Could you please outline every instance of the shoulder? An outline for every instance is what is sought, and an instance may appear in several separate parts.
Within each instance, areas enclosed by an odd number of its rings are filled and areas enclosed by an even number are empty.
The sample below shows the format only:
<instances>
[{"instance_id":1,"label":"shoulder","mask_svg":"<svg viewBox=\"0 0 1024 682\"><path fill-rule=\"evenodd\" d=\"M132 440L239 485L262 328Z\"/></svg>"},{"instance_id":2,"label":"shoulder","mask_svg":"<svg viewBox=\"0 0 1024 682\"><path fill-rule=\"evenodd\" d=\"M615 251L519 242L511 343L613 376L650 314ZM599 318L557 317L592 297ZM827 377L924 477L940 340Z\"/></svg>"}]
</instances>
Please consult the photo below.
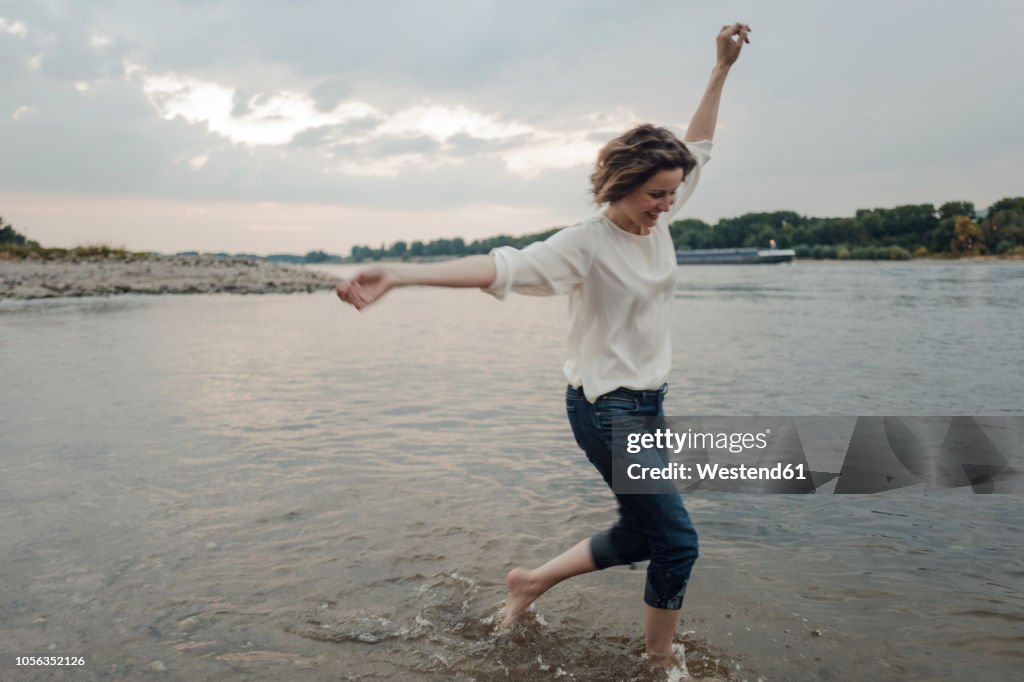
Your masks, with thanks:
<instances>
[{"instance_id":1,"label":"shoulder","mask_svg":"<svg viewBox=\"0 0 1024 682\"><path fill-rule=\"evenodd\" d=\"M712 140L701 140L695 141L683 142L686 148L697 162L697 168L700 169L710 160L713 146Z\"/></svg>"},{"instance_id":2,"label":"shoulder","mask_svg":"<svg viewBox=\"0 0 1024 682\"><path fill-rule=\"evenodd\" d=\"M587 271L594 259L596 254L602 250L600 246L605 231L604 222L598 214L573 225L560 229L542 242L538 242L527 249L535 246L543 250L557 254L568 261L574 262L581 271Z\"/></svg>"},{"instance_id":3,"label":"shoulder","mask_svg":"<svg viewBox=\"0 0 1024 682\"><path fill-rule=\"evenodd\" d=\"M606 228L600 212L578 223L561 229L549 237L546 241L550 243L571 244L587 247L594 245Z\"/></svg>"}]
</instances>

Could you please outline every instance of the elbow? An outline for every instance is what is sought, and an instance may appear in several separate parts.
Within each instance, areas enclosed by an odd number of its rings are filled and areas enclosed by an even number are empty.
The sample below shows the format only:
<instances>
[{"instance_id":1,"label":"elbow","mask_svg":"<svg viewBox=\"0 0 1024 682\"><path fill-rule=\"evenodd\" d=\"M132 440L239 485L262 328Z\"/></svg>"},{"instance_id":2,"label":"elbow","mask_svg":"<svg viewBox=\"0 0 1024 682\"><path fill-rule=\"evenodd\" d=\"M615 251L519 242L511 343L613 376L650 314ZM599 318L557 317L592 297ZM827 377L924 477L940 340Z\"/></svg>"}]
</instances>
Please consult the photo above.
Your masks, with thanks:
<instances>
[{"instance_id":1,"label":"elbow","mask_svg":"<svg viewBox=\"0 0 1024 682\"><path fill-rule=\"evenodd\" d=\"M504 299L508 292L509 286L506 266L494 252L482 257L487 260L481 262L479 277L479 286L482 291L491 295L500 300Z\"/></svg>"},{"instance_id":2,"label":"elbow","mask_svg":"<svg viewBox=\"0 0 1024 682\"><path fill-rule=\"evenodd\" d=\"M481 275L481 287L487 289L491 289L497 280L498 274L498 267L495 254L491 253L483 257L487 260L483 264Z\"/></svg>"}]
</instances>

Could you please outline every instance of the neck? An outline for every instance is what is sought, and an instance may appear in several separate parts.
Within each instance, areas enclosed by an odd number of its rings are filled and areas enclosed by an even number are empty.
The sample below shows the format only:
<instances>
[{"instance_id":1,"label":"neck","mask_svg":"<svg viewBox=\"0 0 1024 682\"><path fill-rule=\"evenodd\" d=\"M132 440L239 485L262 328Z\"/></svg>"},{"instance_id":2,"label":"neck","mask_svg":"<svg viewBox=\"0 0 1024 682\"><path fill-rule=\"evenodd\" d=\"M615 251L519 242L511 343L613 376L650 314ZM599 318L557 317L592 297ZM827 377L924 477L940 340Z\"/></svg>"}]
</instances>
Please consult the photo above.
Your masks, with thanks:
<instances>
[{"instance_id":1,"label":"neck","mask_svg":"<svg viewBox=\"0 0 1024 682\"><path fill-rule=\"evenodd\" d=\"M634 222L624 215L615 210L615 206L611 205L605 210L604 215L615 225L624 231L641 236L646 236L650 231L647 227Z\"/></svg>"}]
</instances>

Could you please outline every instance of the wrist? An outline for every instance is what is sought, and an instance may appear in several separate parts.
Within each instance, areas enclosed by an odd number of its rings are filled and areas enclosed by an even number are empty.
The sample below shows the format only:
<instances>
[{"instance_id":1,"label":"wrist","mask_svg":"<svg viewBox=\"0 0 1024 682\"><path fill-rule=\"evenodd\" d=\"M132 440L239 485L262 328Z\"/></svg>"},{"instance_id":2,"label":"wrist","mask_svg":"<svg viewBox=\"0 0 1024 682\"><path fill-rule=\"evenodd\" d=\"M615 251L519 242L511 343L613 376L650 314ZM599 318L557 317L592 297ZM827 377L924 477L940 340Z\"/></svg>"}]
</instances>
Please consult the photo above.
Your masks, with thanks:
<instances>
[{"instance_id":1,"label":"wrist","mask_svg":"<svg viewBox=\"0 0 1024 682\"><path fill-rule=\"evenodd\" d=\"M721 62L717 62L715 66L712 71L712 78L725 78L728 74L730 70L732 65Z\"/></svg>"},{"instance_id":2,"label":"wrist","mask_svg":"<svg viewBox=\"0 0 1024 682\"><path fill-rule=\"evenodd\" d=\"M410 283L407 277L403 276L401 268L387 267L385 273L392 287L401 287L406 286Z\"/></svg>"}]
</instances>

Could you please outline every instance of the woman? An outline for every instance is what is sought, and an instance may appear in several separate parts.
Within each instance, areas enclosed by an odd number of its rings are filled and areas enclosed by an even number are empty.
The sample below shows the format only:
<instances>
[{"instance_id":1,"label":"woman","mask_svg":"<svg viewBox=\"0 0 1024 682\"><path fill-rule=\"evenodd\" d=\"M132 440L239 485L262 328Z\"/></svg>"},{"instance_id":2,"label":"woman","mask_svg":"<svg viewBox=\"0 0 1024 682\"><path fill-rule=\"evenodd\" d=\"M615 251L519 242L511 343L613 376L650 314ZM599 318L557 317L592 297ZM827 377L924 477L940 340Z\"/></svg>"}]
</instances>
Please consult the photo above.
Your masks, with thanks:
<instances>
[{"instance_id":1,"label":"woman","mask_svg":"<svg viewBox=\"0 0 1024 682\"><path fill-rule=\"evenodd\" d=\"M661 415L671 360L669 313L676 271L675 250L667 228L671 219L692 193L709 156L724 82L751 30L745 23L723 26L717 37L717 64L682 142L666 129L642 124L608 143L600 152L591 181L596 204L608 204L602 213L521 250L502 246L491 253L443 263L374 267L337 286L338 298L362 310L395 286L422 285L481 288L501 299L510 291L541 295L569 293L571 317L569 356L564 369L568 380L567 413L577 442L611 487L611 417L618 414ZM652 658L671 660L673 639L685 590L697 553L697 537L679 494L618 495L620 518L611 529L586 539L536 569L514 568L509 574L504 624L511 624L538 596L568 577L613 566L649 560L644 596L646 648Z\"/></svg>"}]
</instances>

